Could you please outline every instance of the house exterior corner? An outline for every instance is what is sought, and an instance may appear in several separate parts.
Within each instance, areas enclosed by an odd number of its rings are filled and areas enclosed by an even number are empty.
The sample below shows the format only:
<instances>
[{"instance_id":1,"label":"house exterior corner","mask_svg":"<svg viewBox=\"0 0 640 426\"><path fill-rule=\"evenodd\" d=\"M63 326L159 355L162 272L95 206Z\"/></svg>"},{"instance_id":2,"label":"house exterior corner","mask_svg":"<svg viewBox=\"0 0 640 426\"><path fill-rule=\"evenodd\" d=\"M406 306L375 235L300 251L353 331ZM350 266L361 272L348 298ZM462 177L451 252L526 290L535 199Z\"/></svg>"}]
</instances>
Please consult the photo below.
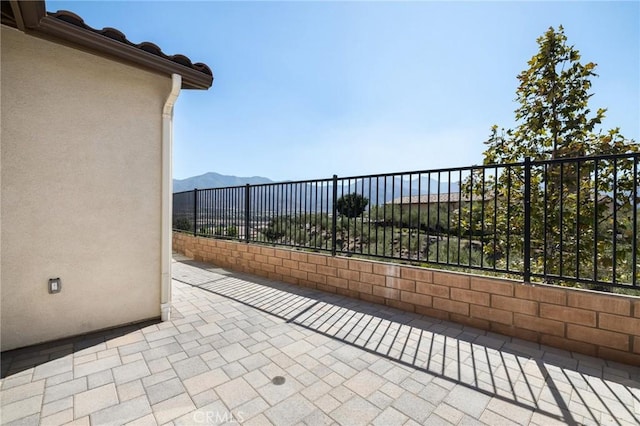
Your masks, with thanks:
<instances>
[{"instance_id":1,"label":"house exterior corner","mask_svg":"<svg viewBox=\"0 0 640 426\"><path fill-rule=\"evenodd\" d=\"M2 25L2 62L1 230L1 347L3 351L160 316L161 251L162 107L171 89L171 77L151 72L68 46L26 34L16 29ZM47 281L59 277L62 285L60 293L49 294Z\"/></svg>"}]
</instances>

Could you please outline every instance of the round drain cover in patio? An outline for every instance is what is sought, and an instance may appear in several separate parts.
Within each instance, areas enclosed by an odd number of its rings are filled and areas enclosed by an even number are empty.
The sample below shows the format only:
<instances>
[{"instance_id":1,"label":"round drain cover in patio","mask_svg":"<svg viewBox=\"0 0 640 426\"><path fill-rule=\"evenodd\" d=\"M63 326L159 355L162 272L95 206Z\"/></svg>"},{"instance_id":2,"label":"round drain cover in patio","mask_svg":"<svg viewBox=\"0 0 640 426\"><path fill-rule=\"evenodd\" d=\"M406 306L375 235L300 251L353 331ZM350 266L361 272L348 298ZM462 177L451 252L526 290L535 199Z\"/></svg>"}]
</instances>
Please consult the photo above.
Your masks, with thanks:
<instances>
[{"instance_id":1,"label":"round drain cover in patio","mask_svg":"<svg viewBox=\"0 0 640 426\"><path fill-rule=\"evenodd\" d=\"M285 383L285 378L282 376L276 376L272 379L272 383L276 385L281 385Z\"/></svg>"}]
</instances>

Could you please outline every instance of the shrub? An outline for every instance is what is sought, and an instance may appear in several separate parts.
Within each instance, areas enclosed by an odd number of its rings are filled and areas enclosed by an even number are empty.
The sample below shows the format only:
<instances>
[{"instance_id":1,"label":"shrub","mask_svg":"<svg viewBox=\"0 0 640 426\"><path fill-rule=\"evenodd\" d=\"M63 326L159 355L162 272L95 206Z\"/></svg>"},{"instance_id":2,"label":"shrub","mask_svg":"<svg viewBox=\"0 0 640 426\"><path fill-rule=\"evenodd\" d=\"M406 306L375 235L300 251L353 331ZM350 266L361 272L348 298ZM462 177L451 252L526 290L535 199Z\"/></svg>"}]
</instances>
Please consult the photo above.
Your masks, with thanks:
<instances>
[{"instance_id":1,"label":"shrub","mask_svg":"<svg viewBox=\"0 0 640 426\"><path fill-rule=\"evenodd\" d=\"M182 217L177 217L179 218L175 218L173 224L173 228L177 230L188 231L192 231L193 229L192 223L189 219Z\"/></svg>"},{"instance_id":2,"label":"shrub","mask_svg":"<svg viewBox=\"0 0 640 426\"><path fill-rule=\"evenodd\" d=\"M275 218L270 220L269 224L262 232L266 239L270 241L275 241L280 239L285 236L284 228L281 222L278 218Z\"/></svg>"},{"instance_id":3,"label":"shrub","mask_svg":"<svg viewBox=\"0 0 640 426\"><path fill-rule=\"evenodd\" d=\"M360 216L364 211L369 202L368 198L356 193L352 193L343 196L338 199L336 203L336 207L338 212L343 215L350 218L354 218Z\"/></svg>"}]
</instances>

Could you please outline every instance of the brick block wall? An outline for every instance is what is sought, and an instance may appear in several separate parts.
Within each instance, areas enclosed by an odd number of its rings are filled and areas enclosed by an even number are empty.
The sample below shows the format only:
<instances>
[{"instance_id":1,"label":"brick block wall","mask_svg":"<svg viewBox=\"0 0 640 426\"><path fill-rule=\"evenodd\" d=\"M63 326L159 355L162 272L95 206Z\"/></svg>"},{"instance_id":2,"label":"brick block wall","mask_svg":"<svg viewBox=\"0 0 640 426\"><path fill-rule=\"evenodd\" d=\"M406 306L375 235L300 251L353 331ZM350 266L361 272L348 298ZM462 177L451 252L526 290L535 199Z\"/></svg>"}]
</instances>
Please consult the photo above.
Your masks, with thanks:
<instances>
[{"instance_id":1,"label":"brick block wall","mask_svg":"<svg viewBox=\"0 0 640 426\"><path fill-rule=\"evenodd\" d=\"M215 239L196 237L183 233L173 232L173 249L197 260L211 262L221 267L372 302L556 347L629 364L640 365L640 297L610 295L584 290L538 284L532 285L516 281L374 261L340 257Z\"/></svg>"}]
</instances>

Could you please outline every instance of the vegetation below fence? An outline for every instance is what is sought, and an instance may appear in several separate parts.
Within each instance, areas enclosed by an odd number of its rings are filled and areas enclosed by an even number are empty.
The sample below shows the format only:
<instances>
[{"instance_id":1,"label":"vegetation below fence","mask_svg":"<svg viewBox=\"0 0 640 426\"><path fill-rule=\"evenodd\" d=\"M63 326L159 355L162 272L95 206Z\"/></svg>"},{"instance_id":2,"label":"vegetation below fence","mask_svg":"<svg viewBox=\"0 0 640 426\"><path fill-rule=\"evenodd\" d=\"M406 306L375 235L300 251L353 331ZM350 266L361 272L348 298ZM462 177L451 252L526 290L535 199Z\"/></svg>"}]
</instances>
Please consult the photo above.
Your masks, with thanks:
<instances>
[{"instance_id":1,"label":"vegetation below fence","mask_svg":"<svg viewBox=\"0 0 640 426\"><path fill-rule=\"evenodd\" d=\"M380 208L375 207L360 217L352 218L341 215L336 218L336 232L335 251L347 254L369 254L377 257L394 258L410 261L438 263L442 262L466 265L481 264L483 236L475 235L470 239L457 236L467 234L448 224L454 218L447 219L447 212L445 208L431 207L428 222L427 215L418 216L418 212L401 212L399 207ZM288 215L271 219L260 231L266 242L279 245L303 247L322 250L332 250L333 244L332 217L328 214L314 214L307 217ZM491 264L485 256L484 264ZM210 230L200 229L206 232L210 236Z\"/></svg>"}]
</instances>

